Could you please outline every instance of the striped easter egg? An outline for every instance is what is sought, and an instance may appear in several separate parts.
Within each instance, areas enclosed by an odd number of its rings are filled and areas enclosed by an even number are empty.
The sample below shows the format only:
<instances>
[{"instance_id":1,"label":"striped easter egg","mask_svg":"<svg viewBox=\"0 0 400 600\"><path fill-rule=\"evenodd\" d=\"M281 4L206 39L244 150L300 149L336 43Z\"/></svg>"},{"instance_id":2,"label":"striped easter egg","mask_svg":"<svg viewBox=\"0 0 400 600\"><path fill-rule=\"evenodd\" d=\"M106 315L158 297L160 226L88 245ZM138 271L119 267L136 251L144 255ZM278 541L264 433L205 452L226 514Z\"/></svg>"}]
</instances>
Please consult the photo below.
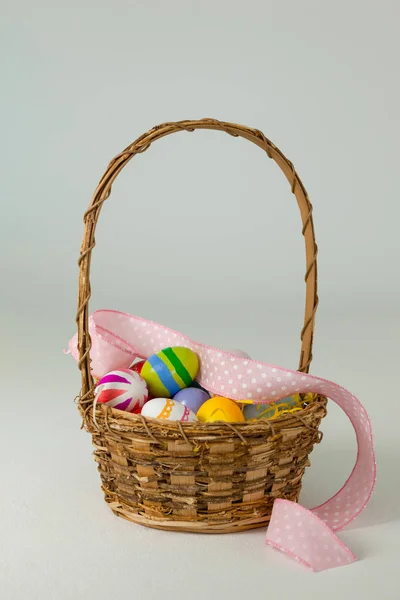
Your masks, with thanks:
<instances>
[{"instance_id":1,"label":"striped easter egg","mask_svg":"<svg viewBox=\"0 0 400 600\"><path fill-rule=\"evenodd\" d=\"M133 413L139 412L148 399L148 391L146 383L142 377L137 373L129 369L118 369L107 374L99 380L95 392L96 402L105 404L113 408Z\"/></svg>"},{"instance_id":2,"label":"striped easter egg","mask_svg":"<svg viewBox=\"0 0 400 600\"><path fill-rule=\"evenodd\" d=\"M191 350L185 347L168 347L149 357L143 366L141 371L141 375L146 382L150 393L153 397L171 398L182 389L190 386L197 374L199 367L199 360L197 355Z\"/></svg>"},{"instance_id":3,"label":"striped easter egg","mask_svg":"<svg viewBox=\"0 0 400 600\"><path fill-rule=\"evenodd\" d=\"M137 361L130 366L130 369L134 371L140 375L141 373L142 368L145 362L145 360L141 360Z\"/></svg>"}]
</instances>

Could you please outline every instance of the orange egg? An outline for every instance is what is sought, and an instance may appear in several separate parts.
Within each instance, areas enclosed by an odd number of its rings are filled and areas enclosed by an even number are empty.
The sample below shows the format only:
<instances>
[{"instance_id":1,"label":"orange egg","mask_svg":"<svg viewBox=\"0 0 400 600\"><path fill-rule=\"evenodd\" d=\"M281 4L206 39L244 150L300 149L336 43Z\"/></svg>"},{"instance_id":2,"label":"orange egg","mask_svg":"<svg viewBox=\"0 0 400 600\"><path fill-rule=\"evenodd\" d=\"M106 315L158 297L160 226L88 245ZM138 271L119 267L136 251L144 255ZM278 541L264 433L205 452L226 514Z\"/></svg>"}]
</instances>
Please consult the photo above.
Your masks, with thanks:
<instances>
[{"instance_id":1,"label":"orange egg","mask_svg":"<svg viewBox=\"0 0 400 600\"><path fill-rule=\"evenodd\" d=\"M245 420L240 407L237 403L230 399L219 396L214 396L208 400L202 405L197 413L197 417L200 422L213 422L217 421L234 422L242 422Z\"/></svg>"}]
</instances>

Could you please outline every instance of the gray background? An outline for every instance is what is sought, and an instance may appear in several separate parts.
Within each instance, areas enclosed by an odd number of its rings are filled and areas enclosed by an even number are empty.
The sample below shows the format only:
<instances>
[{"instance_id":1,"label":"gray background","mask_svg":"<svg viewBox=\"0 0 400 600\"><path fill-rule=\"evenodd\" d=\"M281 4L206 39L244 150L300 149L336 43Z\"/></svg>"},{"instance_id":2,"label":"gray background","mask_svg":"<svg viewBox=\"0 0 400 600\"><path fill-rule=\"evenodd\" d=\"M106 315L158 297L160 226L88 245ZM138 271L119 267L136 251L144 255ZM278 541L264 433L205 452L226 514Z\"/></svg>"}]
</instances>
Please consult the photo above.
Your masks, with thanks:
<instances>
[{"instance_id":1,"label":"gray background","mask_svg":"<svg viewBox=\"0 0 400 600\"><path fill-rule=\"evenodd\" d=\"M399 119L398 36L399 4L394 1L178 1L1 1L1 174L2 371L4 384L1 403L0 586L4 599L137 598L239 598L256 594L303 598L322 592L325 597L398 598L398 560L400 527L397 412L399 400L399 309L398 161ZM378 484L372 501L363 514L340 535L361 560L352 566L313 575L280 553L263 547L264 531L213 537L169 534L136 527L114 517L103 502L88 435L79 430L80 418L72 401L81 386L75 363L61 353L75 329L78 254L83 228L82 217L97 183L110 159L144 131L163 121L207 117L229 120L260 128L294 163L312 199L319 253L319 308L312 373L337 381L359 396L372 417L378 456ZM170 136L133 160L118 179L101 215L93 258L92 309L104 307L127 311L172 326L200 341L227 348L240 346L256 358L296 368L304 297L304 251L298 207L280 170L255 146L217 132L200 132ZM355 454L354 433L335 405L323 425L325 439L313 454L300 501L310 507L334 494L351 470Z\"/></svg>"}]
</instances>

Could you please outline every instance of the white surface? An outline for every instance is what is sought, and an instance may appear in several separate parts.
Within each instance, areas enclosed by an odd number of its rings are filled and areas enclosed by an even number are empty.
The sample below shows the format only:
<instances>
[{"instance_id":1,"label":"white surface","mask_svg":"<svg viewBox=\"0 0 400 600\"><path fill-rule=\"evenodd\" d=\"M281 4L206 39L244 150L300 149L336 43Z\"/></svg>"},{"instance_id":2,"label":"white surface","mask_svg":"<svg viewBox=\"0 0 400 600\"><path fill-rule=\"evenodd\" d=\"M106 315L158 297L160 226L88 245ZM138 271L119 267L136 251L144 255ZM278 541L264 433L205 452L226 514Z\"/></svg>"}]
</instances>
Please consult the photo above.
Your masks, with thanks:
<instances>
[{"instance_id":1,"label":"white surface","mask_svg":"<svg viewBox=\"0 0 400 600\"><path fill-rule=\"evenodd\" d=\"M399 128L398 33L399 5L392 1L281 2L204 0L198 3L176 0L147 2L76 0L65 2L3 2L1 26L3 94L1 98L2 144L1 292L3 381L0 427L0 597L5 600L49 600L132 598L136 600L273 597L279 599L320 597L394 600L399 598L400 485L398 463L399 316L398 155ZM87 433L79 431L80 419L71 399L79 392L79 373L71 358L61 353L74 329L78 256L84 210L108 160L144 131L161 121L208 116L260 127L295 164L313 200L319 255L320 306L312 372L343 384L360 398L371 415L378 456L378 485L367 510L340 536L361 559L356 564L314 575L280 553L264 547L264 531L209 537L151 531L115 518L104 503ZM257 358L292 367L297 365L304 293L304 259L298 211L285 179L256 147L213 131L173 135L134 160L118 180L101 216L93 260L93 308L106 307L125 310L172 326L200 341L227 348L241 347ZM324 439L312 455L301 501L311 507L333 494L349 474L356 452L351 426L334 406L323 423ZM377 379L374 365L388 367L385 383Z\"/></svg>"},{"instance_id":2,"label":"white surface","mask_svg":"<svg viewBox=\"0 0 400 600\"><path fill-rule=\"evenodd\" d=\"M56 352L57 338L50 335L47 343L53 354L45 375L42 363L49 358L47 347L29 356L24 379L18 366L6 363L7 383L2 410L2 432L0 444L2 463L0 574L2 597L8 600L91 598L105 600L127 596L145 600L160 598L193 599L230 597L236 600L258 593L265 597L278 592L281 598L307 598L310 593L323 593L323 598L354 598L355 588L359 598L393 600L398 598L399 581L398 562L400 522L397 420L389 417L397 412L398 398L394 390L398 389L398 352L392 321L373 322L368 333L365 320L353 316L349 321L332 319L328 325L321 317L318 329L318 357L314 372L334 379L349 388L363 400L372 418L378 454L378 484L372 500L363 514L340 535L361 560L356 564L314 575L282 554L264 546L264 529L227 536L205 536L159 532L136 526L114 516L104 503L95 464L91 455L90 436L79 430L80 420L72 400L78 386L78 373L72 360ZM326 499L338 489L349 473L355 458L355 440L351 427L336 407L332 405L322 427L325 434L323 441L313 452L311 468L307 470L301 501L305 506L313 506ZM384 385L377 381L367 364L375 357L378 366L387 361L389 376ZM255 356L267 359L262 340L255 338L246 348ZM43 328L40 322L25 331L31 338ZM15 398L25 399L22 412L15 411ZM224 346L233 341L233 335L221 340ZM374 355L376 346L385 350ZM19 382L17 393L13 382Z\"/></svg>"}]
</instances>

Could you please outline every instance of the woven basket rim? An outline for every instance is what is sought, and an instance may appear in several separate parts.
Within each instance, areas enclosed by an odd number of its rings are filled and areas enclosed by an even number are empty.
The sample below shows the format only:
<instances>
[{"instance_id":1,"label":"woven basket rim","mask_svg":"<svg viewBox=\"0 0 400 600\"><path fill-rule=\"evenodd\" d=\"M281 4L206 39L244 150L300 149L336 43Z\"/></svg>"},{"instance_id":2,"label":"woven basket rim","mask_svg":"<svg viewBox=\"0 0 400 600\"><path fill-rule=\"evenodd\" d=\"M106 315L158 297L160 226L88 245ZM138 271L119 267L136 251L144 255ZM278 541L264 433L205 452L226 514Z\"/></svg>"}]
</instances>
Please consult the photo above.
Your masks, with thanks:
<instances>
[{"instance_id":1,"label":"woven basket rim","mask_svg":"<svg viewBox=\"0 0 400 600\"><path fill-rule=\"evenodd\" d=\"M314 400L298 411L290 413L284 413L272 419L263 417L262 418L249 421L238 421L232 422L233 425L242 427L257 422L265 421L275 423L279 421L289 420L294 417L298 413L304 415L312 409L315 409L314 404L318 402L321 399L325 399L327 398L319 394ZM126 418L127 415L130 420L142 421L143 418L148 422L157 422L161 425L165 425L165 419L160 419L152 417L143 417L143 415L132 413L128 413L122 410L111 408L112 413L116 416L120 416ZM190 429L192 427L198 428L199 426L208 427L214 424L217 425L225 424L225 421L204 422L198 421L188 421L181 424L186 428ZM106 409L106 405L102 405L101 408Z\"/></svg>"},{"instance_id":2,"label":"woven basket rim","mask_svg":"<svg viewBox=\"0 0 400 600\"><path fill-rule=\"evenodd\" d=\"M228 423L223 421L207 422L194 421L186 422L145 417L140 414L129 413L103 405L96 405L96 410L100 410L98 414L103 416L105 426L99 425L97 418L95 428L99 431L105 431L110 427L109 422L110 416L113 420L113 427L120 431L124 430L129 431L130 427L135 428L135 426L143 427L151 438L153 432L164 432L166 440L169 434L179 433L181 437L197 437L206 434L212 439L221 437L221 431L225 435L229 433L231 437L250 437L269 430L273 435L280 430L302 426L307 426L304 419L314 412L321 411L326 415L326 406L328 399L324 396L317 394L315 399L300 411L282 414L273 419L262 418L250 421ZM90 411L90 423L94 412ZM161 441L164 435L160 435L157 441ZM86 413L86 422L89 420Z\"/></svg>"}]
</instances>

